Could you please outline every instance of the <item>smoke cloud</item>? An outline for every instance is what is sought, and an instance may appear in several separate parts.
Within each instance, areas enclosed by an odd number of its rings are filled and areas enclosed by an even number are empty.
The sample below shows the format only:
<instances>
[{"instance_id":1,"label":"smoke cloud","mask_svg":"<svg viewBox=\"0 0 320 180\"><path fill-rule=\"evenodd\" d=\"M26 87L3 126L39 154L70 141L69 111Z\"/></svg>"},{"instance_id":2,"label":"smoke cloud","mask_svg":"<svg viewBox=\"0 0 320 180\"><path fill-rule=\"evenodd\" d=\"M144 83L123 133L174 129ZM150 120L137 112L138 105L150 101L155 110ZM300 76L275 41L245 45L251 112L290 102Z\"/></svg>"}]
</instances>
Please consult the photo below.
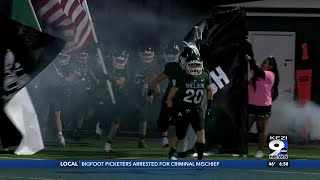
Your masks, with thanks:
<instances>
[{"instance_id":1,"label":"smoke cloud","mask_svg":"<svg viewBox=\"0 0 320 180\"><path fill-rule=\"evenodd\" d=\"M105 0L103 1L96 1L95 4L89 1L88 4L101 50L104 55L105 64L108 71L112 68L111 57L107 52L122 49L126 49L130 54L128 62L128 70L130 74L128 81L132 79L136 67L131 65L139 61L138 52L138 48L143 45L148 45L155 49L155 60L159 65L159 73L164 66L165 61L162 57L163 53L162 50L169 41L180 43L191 28L208 14L199 13L193 9L186 9L170 2L170 0L155 1L131 0ZM52 97L57 95L55 88L62 89L63 85L61 81L57 80L61 69L57 69L52 65L43 71L28 87L35 105L41 127L45 140L49 140L53 134L56 138L57 131L55 119L55 115L51 106L49 111L47 103L52 100ZM77 120L76 113L69 111L70 107L75 106L75 102L71 99L67 98L64 94L59 94L62 96L56 98L65 100L62 107L61 116L63 130L66 138L71 137L74 130L76 130ZM121 120L121 131L131 130L138 131L138 121L133 120L132 114L128 114L128 118ZM109 124L113 115L112 107L107 107L104 114L95 119L104 121ZM156 132L160 137L156 123L157 112L155 116L148 120L150 123L148 125L149 132ZM83 130L95 130L95 121L91 120L84 120L82 127ZM87 50L89 54L89 62L97 64L95 48L91 48ZM48 33L57 36L61 35L58 30L46 25L43 29ZM136 101L136 97L129 96L128 102L132 102ZM158 103L152 107L158 112L160 108ZM105 124L100 127L106 134L107 127ZM88 95L83 94L79 94L78 100L84 98ZM75 58L71 57L69 64L75 63ZM133 87L129 86L127 91L134 91ZM166 89L166 84L164 83L162 89ZM96 68L95 72L103 70ZM110 96L106 90L106 96ZM82 103L87 103L85 99ZM113 86L114 90L118 87ZM156 101L161 102L160 98ZM56 59L54 63L58 63ZM104 79L99 80L104 81Z\"/></svg>"},{"instance_id":2,"label":"smoke cloud","mask_svg":"<svg viewBox=\"0 0 320 180\"><path fill-rule=\"evenodd\" d=\"M88 2L91 14L94 22L95 28L103 53L120 48L127 48L130 53L129 63L137 59L137 49L142 43L152 44L156 50L156 56L161 57L161 51L167 42L171 41L180 42L194 25L209 14L209 12L186 8L175 4L169 3L169 0L155 1L144 1L116 0L99 1L99 6L94 6ZM272 116L269 121L268 128L268 132L284 135L288 135L292 137L297 141L304 138L304 131L309 132L309 138L312 140L320 140L320 106L311 102L302 107L295 103L289 102L277 103L273 106ZM39 75L39 79L43 76L50 77L56 76L55 72L46 70ZM69 128L76 128L72 125L74 120L67 119L65 115L61 117L66 120L63 124ZM37 109L39 120L43 115L44 107L41 102L42 109ZM55 125L55 121L51 120L50 125L46 125L45 129L54 129ZM128 123L122 121L120 126L130 126L132 119L128 117ZM50 97L52 92L39 92L45 94L45 96ZM106 63L107 68L112 68L111 62ZM95 58L95 52L91 52L90 56ZM157 61L165 61L158 57ZM135 67L133 67L129 71L133 71ZM46 98L40 101L46 102ZM134 100L128 99L128 103ZM252 132L256 131L254 126ZM95 126L91 127L93 131Z\"/></svg>"},{"instance_id":3,"label":"smoke cloud","mask_svg":"<svg viewBox=\"0 0 320 180\"><path fill-rule=\"evenodd\" d=\"M316 140L320 140L320 106L312 102L309 102L304 105L301 105L296 102L278 102L273 105L272 114L268 121L268 132L281 135L287 135L291 137L290 142L299 142L307 140L315 141ZM251 132L257 132L254 125Z\"/></svg>"}]
</instances>

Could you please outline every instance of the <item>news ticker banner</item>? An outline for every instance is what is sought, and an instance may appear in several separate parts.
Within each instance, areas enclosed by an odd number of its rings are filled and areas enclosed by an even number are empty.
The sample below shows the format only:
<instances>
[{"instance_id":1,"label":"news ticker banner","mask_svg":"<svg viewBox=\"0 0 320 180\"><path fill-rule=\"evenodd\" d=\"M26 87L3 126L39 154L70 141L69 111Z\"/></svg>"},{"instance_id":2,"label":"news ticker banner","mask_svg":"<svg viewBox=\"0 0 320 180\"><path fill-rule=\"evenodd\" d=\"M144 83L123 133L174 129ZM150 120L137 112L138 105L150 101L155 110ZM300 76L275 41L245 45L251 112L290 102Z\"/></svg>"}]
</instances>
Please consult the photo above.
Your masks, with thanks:
<instances>
[{"instance_id":1,"label":"news ticker banner","mask_svg":"<svg viewBox=\"0 0 320 180\"><path fill-rule=\"evenodd\" d=\"M175 161L165 160L0 160L0 168L96 168L119 169L138 169L149 168L156 169L175 168L179 169L194 168L253 168L271 168L275 167L294 168L320 168L320 160L204 160L200 161L194 160L179 160Z\"/></svg>"}]
</instances>

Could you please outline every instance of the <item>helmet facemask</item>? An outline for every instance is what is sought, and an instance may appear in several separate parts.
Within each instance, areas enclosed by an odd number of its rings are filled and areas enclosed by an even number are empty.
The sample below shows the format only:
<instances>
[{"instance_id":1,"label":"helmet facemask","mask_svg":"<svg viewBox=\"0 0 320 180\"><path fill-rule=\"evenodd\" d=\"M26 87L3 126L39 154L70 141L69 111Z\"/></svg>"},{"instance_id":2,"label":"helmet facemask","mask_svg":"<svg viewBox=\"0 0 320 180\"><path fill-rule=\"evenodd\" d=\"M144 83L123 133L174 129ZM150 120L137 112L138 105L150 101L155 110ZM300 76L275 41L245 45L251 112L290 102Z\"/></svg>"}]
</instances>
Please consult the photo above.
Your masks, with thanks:
<instances>
[{"instance_id":1,"label":"helmet facemask","mask_svg":"<svg viewBox=\"0 0 320 180\"><path fill-rule=\"evenodd\" d=\"M167 63L178 62L179 58L179 57L178 53L177 55L171 54L164 54L164 57Z\"/></svg>"},{"instance_id":2,"label":"helmet facemask","mask_svg":"<svg viewBox=\"0 0 320 180\"><path fill-rule=\"evenodd\" d=\"M180 57L179 59L180 63L179 61L180 67L183 69L181 70L186 70L186 64L185 61L187 59L181 56Z\"/></svg>"},{"instance_id":3,"label":"helmet facemask","mask_svg":"<svg viewBox=\"0 0 320 180\"><path fill-rule=\"evenodd\" d=\"M88 58L88 53L83 51L84 52L79 53L78 58L77 59L80 64L83 64L87 62Z\"/></svg>"},{"instance_id":4,"label":"helmet facemask","mask_svg":"<svg viewBox=\"0 0 320 180\"><path fill-rule=\"evenodd\" d=\"M58 58L57 56L58 64L63 66L65 65L68 65L70 60L70 55L63 53L59 53Z\"/></svg>"},{"instance_id":5,"label":"helmet facemask","mask_svg":"<svg viewBox=\"0 0 320 180\"><path fill-rule=\"evenodd\" d=\"M128 55L127 57L123 56L113 56L112 59L112 64L114 68L119 69L124 69L125 65L126 65L128 60Z\"/></svg>"},{"instance_id":6,"label":"helmet facemask","mask_svg":"<svg viewBox=\"0 0 320 180\"><path fill-rule=\"evenodd\" d=\"M179 60L179 57L180 51L178 46L176 45L168 45L168 46L165 51L164 53L164 57L167 63L176 62L180 61Z\"/></svg>"},{"instance_id":7,"label":"helmet facemask","mask_svg":"<svg viewBox=\"0 0 320 180\"><path fill-rule=\"evenodd\" d=\"M198 60L193 60L189 62L188 62L184 65L186 65L186 73L194 76L197 76L201 74L203 69L203 62Z\"/></svg>"},{"instance_id":8,"label":"helmet facemask","mask_svg":"<svg viewBox=\"0 0 320 180\"><path fill-rule=\"evenodd\" d=\"M144 63L150 63L154 60L154 56L155 54L153 50L151 49L147 49L141 52L139 52L139 56Z\"/></svg>"}]
</instances>

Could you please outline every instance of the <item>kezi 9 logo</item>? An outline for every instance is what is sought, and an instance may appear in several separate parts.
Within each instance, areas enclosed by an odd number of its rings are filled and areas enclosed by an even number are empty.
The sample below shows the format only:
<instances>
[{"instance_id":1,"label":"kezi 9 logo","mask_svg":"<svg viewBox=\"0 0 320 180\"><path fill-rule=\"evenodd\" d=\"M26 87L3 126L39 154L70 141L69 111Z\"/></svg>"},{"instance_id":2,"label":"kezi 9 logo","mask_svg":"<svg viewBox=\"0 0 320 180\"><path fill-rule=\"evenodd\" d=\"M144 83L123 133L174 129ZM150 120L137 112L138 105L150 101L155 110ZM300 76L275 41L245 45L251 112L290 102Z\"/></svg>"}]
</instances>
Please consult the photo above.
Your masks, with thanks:
<instances>
[{"instance_id":1,"label":"kezi 9 logo","mask_svg":"<svg viewBox=\"0 0 320 180\"><path fill-rule=\"evenodd\" d=\"M269 145L270 152L269 157L269 159L288 159L288 137L284 135L280 135L282 136L270 136L269 139L270 140Z\"/></svg>"}]
</instances>

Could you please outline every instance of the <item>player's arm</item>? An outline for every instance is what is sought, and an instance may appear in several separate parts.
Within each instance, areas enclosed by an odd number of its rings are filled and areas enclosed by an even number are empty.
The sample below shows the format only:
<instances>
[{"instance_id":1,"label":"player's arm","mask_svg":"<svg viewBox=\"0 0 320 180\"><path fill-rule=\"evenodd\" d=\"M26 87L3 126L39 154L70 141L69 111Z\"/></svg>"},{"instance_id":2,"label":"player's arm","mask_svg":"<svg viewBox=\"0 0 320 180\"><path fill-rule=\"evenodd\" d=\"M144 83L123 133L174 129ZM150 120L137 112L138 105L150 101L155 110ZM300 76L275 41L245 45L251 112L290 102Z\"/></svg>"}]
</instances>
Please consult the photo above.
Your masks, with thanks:
<instances>
[{"instance_id":1,"label":"player's arm","mask_svg":"<svg viewBox=\"0 0 320 180\"><path fill-rule=\"evenodd\" d=\"M172 87L169 92L167 98L167 106L168 108L172 108L173 106L173 99L177 92L179 88L175 87Z\"/></svg>"},{"instance_id":2,"label":"player's arm","mask_svg":"<svg viewBox=\"0 0 320 180\"><path fill-rule=\"evenodd\" d=\"M115 83L119 86L121 87L125 84L126 80L126 77L124 76L115 76L114 79L115 79Z\"/></svg>"},{"instance_id":3,"label":"player's arm","mask_svg":"<svg viewBox=\"0 0 320 180\"><path fill-rule=\"evenodd\" d=\"M89 72L89 73L92 78L96 83L97 84L101 83L100 82L100 81L92 70L91 68Z\"/></svg>"},{"instance_id":4,"label":"player's arm","mask_svg":"<svg viewBox=\"0 0 320 180\"><path fill-rule=\"evenodd\" d=\"M207 91L207 96L208 102L211 101L212 103L213 97L212 89L210 85L207 85L206 89Z\"/></svg>"},{"instance_id":5,"label":"player's arm","mask_svg":"<svg viewBox=\"0 0 320 180\"><path fill-rule=\"evenodd\" d=\"M160 87L159 83L164 80L168 78L168 76L164 73L163 72L159 74L154 78L152 79L148 85L149 88L148 91L147 95L150 96L152 95L154 91L159 91L160 93Z\"/></svg>"},{"instance_id":6,"label":"player's arm","mask_svg":"<svg viewBox=\"0 0 320 180\"><path fill-rule=\"evenodd\" d=\"M156 91L158 93L160 93L161 92L160 83L163 79L161 81L156 84L155 92ZM154 75L153 78L154 79L158 76L156 75Z\"/></svg>"}]
</instances>

